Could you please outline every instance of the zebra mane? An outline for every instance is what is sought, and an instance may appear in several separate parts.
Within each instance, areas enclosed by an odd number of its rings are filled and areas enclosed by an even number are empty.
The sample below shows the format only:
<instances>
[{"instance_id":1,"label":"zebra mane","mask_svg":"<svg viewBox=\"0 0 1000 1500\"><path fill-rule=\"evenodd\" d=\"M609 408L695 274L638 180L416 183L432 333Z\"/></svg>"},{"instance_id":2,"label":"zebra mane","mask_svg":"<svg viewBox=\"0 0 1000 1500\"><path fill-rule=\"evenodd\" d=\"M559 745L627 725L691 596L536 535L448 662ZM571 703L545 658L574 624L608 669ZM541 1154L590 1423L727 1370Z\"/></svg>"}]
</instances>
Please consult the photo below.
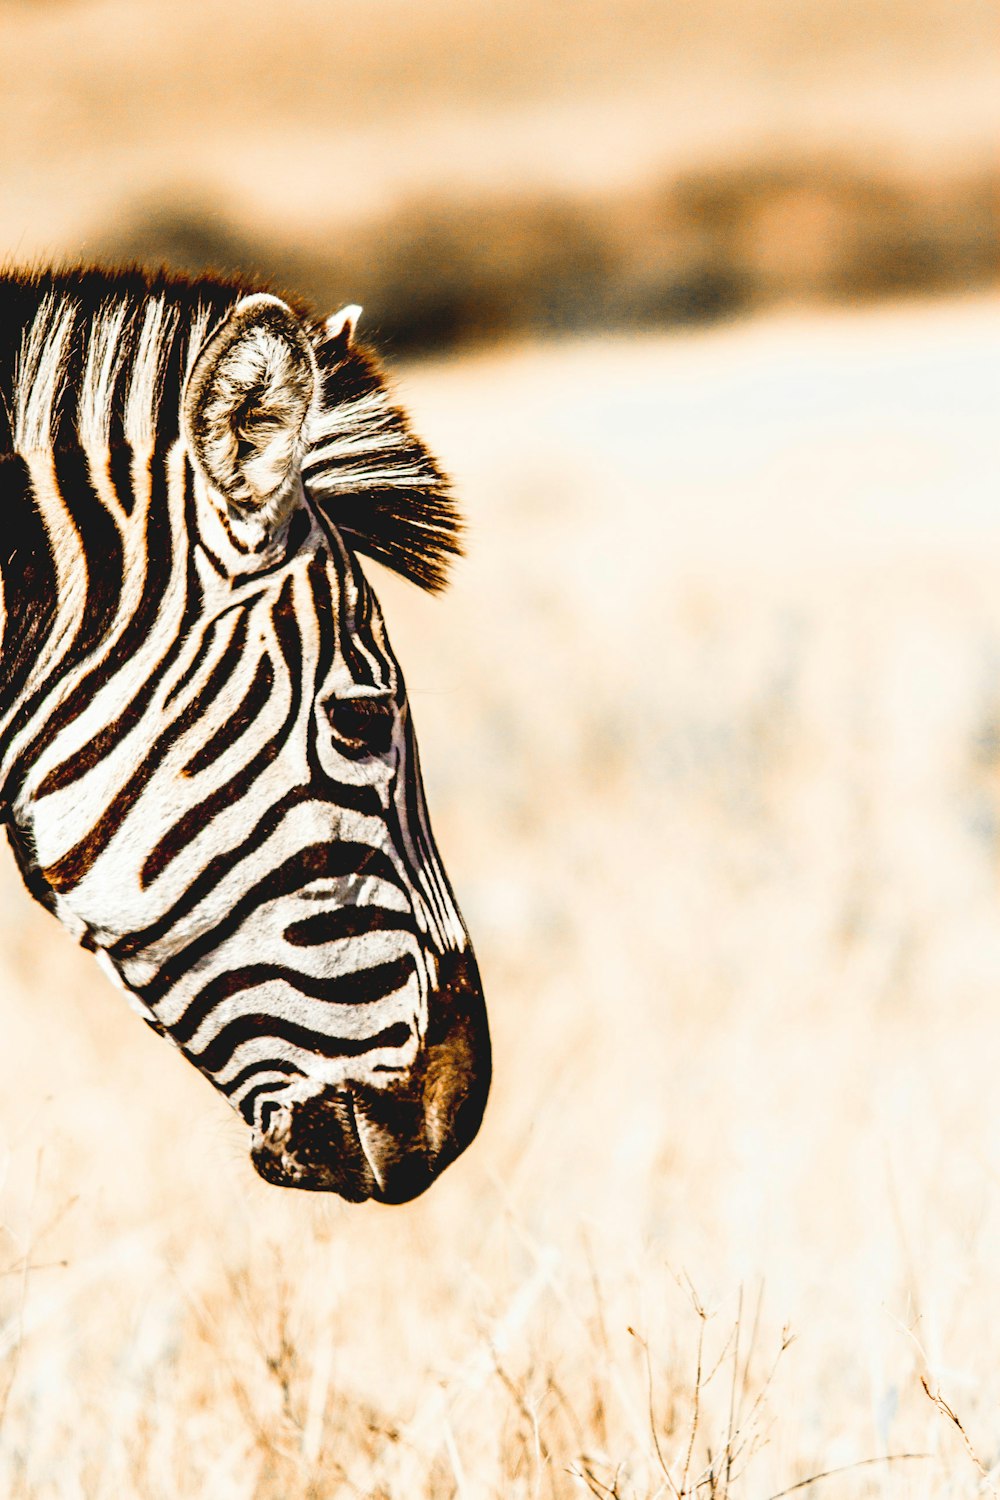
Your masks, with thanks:
<instances>
[{"instance_id":1,"label":"zebra mane","mask_svg":"<svg viewBox=\"0 0 1000 1500\"><path fill-rule=\"evenodd\" d=\"M267 288L259 282L211 277L187 278L133 268L121 272L92 269L0 274L0 457L78 446L89 455L105 455L125 445L139 452L170 443L178 435L184 382L205 339L241 297ZM321 383L308 423L301 476L312 501L350 546L432 592L445 586L450 559L461 552L461 521L442 471L390 395L373 352L351 343L341 330L330 333L310 309L291 302L314 346Z\"/></svg>"},{"instance_id":2,"label":"zebra mane","mask_svg":"<svg viewBox=\"0 0 1000 1500\"><path fill-rule=\"evenodd\" d=\"M310 496L351 546L433 593L445 587L450 560L461 553L462 520L451 498L448 481L421 440L415 436L402 409L392 401L373 353L336 336L321 339L316 348L322 400L307 425L308 446L302 464L303 479Z\"/></svg>"}]
</instances>

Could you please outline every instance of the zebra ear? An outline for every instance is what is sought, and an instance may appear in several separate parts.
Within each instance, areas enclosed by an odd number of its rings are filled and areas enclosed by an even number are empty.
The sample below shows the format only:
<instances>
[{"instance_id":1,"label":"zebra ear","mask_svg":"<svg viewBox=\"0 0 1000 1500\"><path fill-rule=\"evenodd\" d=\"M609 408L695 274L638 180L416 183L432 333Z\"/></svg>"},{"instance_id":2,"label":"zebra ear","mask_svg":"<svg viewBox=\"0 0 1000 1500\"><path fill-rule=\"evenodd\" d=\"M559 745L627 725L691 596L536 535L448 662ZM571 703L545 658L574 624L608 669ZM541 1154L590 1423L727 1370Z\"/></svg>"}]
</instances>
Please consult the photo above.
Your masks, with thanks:
<instances>
[{"instance_id":1,"label":"zebra ear","mask_svg":"<svg viewBox=\"0 0 1000 1500\"><path fill-rule=\"evenodd\" d=\"M239 517L257 516L269 526L281 520L296 489L304 446L303 428L315 395L318 376L313 349L301 324L284 301L265 293L243 297L198 353L184 389L183 408L186 437L190 453L206 479Z\"/></svg>"},{"instance_id":2,"label":"zebra ear","mask_svg":"<svg viewBox=\"0 0 1000 1500\"><path fill-rule=\"evenodd\" d=\"M345 358L354 342L357 323L363 310L358 304L350 304L328 317L324 323L324 345L328 359L331 352Z\"/></svg>"}]
</instances>

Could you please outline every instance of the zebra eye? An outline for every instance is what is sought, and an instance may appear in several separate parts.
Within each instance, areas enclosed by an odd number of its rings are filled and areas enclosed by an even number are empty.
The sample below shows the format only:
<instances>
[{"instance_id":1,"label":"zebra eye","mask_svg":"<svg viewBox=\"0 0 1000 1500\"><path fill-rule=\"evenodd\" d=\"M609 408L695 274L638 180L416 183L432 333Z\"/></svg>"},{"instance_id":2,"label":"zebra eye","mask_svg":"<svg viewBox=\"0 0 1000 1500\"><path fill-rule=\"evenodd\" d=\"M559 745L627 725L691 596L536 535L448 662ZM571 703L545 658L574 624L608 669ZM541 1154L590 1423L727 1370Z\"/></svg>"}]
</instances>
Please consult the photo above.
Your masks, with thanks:
<instances>
[{"instance_id":1,"label":"zebra eye","mask_svg":"<svg viewBox=\"0 0 1000 1500\"><path fill-rule=\"evenodd\" d=\"M331 724L344 749L357 755L386 754L391 747L396 714L394 699L390 696L361 696L333 700L328 709Z\"/></svg>"}]
</instances>

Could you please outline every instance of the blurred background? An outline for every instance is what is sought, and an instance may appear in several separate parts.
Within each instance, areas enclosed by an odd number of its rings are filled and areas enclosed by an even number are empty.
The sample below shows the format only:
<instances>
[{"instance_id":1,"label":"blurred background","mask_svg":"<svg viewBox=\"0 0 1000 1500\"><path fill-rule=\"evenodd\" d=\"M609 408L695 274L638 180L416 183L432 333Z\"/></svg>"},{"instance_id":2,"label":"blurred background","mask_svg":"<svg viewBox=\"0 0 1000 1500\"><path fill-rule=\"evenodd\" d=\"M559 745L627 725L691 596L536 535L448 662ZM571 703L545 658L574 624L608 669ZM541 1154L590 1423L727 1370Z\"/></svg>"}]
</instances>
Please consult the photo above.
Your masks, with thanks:
<instances>
[{"instance_id":1,"label":"blurred background","mask_svg":"<svg viewBox=\"0 0 1000 1500\"><path fill-rule=\"evenodd\" d=\"M468 518L468 556L437 601L370 567L408 681L433 819L485 973L496 1051L495 1087L481 1138L423 1200L389 1211L278 1191L254 1177L241 1125L190 1067L136 1021L93 964L24 893L8 857L0 881L0 1492L11 1497L293 1500L583 1496L929 1500L997 1493L1000 1456L1000 587L1000 17L995 0L584 0L528 5L519 0L286 0L285 5L6 0L0 7L0 246L9 262L125 258L258 273L327 311L354 301L420 431L453 476Z\"/></svg>"},{"instance_id":2,"label":"blurred background","mask_svg":"<svg viewBox=\"0 0 1000 1500\"><path fill-rule=\"evenodd\" d=\"M843 302L987 285L998 275L1000 56L994 0L546 0L425 0L292 0L269 4L8 2L3 9L2 133L5 144L0 242L21 260L56 256L164 259L181 268L257 268L328 305L346 297L365 303L372 326L399 352L448 347L514 334L696 323L757 309L791 297Z\"/></svg>"}]
</instances>

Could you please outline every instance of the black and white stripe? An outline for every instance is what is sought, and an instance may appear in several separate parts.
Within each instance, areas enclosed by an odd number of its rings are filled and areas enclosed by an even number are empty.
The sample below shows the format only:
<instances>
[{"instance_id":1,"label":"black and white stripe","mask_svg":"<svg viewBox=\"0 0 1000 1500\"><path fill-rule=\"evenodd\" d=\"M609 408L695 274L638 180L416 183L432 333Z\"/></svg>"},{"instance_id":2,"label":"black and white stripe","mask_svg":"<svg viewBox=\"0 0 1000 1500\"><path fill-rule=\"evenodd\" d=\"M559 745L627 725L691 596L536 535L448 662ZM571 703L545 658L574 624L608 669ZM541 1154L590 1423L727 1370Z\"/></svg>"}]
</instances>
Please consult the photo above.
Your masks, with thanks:
<instances>
[{"instance_id":1,"label":"black and white stripe","mask_svg":"<svg viewBox=\"0 0 1000 1500\"><path fill-rule=\"evenodd\" d=\"M321 325L268 294L228 284L90 272L0 280L0 375L7 429L0 418L0 470L12 543L3 549L0 750L4 813L28 886L97 956L147 1020L174 1040L254 1127L254 1163L270 1180L397 1200L421 1189L476 1133L489 1081L489 1040L471 948L430 831L405 689L375 597L356 560L362 550L433 589L458 546L458 523L441 473L390 397L373 359L354 344L355 308Z\"/></svg>"}]
</instances>

